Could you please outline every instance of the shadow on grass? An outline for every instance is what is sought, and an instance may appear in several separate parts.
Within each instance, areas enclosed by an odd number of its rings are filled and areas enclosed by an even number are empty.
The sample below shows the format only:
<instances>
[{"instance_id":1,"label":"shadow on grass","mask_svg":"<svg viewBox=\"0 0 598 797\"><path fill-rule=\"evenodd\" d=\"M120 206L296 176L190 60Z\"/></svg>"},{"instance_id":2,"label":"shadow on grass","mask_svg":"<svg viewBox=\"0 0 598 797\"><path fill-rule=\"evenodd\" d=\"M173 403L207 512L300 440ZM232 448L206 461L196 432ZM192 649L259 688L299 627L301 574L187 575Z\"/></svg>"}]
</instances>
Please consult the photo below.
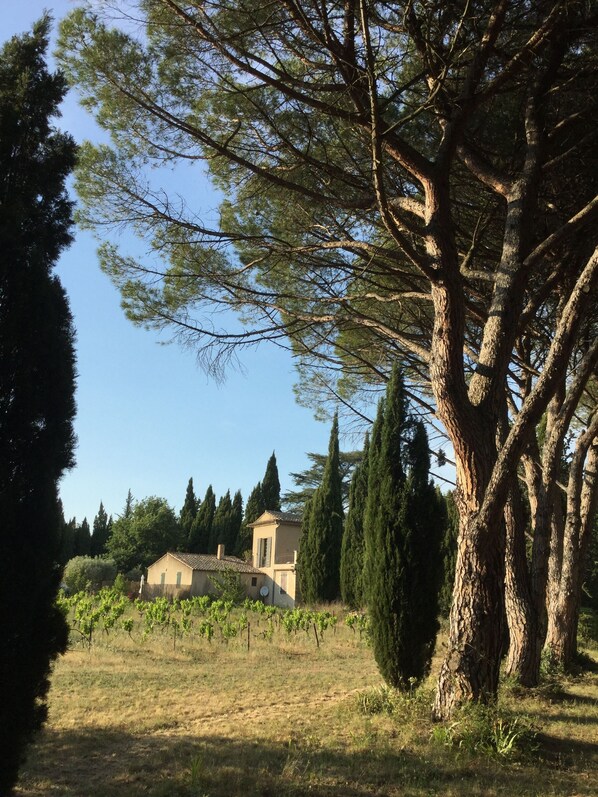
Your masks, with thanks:
<instances>
[{"instance_id":1,"label":"shadow on grass","mask_svg":"<svg viewBox=\"0 0 598 797\"><path fill-rule=\"evenodd\" d=\"M438 747L430 748L430 760L425 757L426 750L393 749L393 739L378 739L368 748L353 750L323 748L303 741L276 742L243 740L212 736L199 737L155 733L149 737L110 730L85 730L45 732L32 751L16 794L20 797L165 797L364 797L422 797L430 795L521 795L539 797L547 793L546 775L532 764L512 766L457 754L452 750ZM550 795L571 794L570 773L553 771L550 776ZM574 792L577 796L594 794L576 784Z\"/></svg>"}]
</instances>

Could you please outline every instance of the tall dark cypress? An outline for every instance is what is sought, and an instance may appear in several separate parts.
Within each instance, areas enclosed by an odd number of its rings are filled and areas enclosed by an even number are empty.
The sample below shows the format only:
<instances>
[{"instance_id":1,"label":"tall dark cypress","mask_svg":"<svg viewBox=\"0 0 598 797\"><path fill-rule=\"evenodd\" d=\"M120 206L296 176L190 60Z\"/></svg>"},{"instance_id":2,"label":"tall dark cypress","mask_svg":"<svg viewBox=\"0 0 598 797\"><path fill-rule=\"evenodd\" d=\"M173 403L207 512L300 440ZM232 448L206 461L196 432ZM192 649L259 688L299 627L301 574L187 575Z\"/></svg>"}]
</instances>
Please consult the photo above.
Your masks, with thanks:
<instances>
[{"instance_id":1,"label":"tall dark cypress","mask_svg":"<svg viewBox=\"0 0 598 797\"><path fill-rule=\"evenodd\" d=\"M265 511L265 505L262 490L261 482L258 482L248 497L245 509L242 524L239 533L235 552L238 556L242 556L251 551L253 539L253 529L248 525L259 518L261 514Z\"/></svg>"},{"instance_id":2,"label":"tall dark cypress","mask_svg":"<svg viewBox=\"0 0 598 797\"><path fill-rule=\"evenodd\" d=\"M442 574L442 545L446 523L444 502L429 479L430 460L428 439L424 424L419 420L413 424L411 437L407 449L408 473L404 490L406 535L403 549L404 555L403 590L406 597L408 609L404 616L405 628L403 634L405 642L400 652L401 667L419 680L428 674L438 629L439 603L439 593Z\"/></svg>"},{"instance_id":3,"label":"tall dark cypress","mask_svg":"<svg viewBox=\"0 0 598 797\"><path fill-rule=\"evenodd\" d=\"M74 334L67 298L58 278L52 272L59 255L71 241L72 209L64 184L74 165L76 146L71 137L51 127L66 90L62 74L48 72L45 62L50 23L47 16L34 26L32 33L11 39L0 51L0 556L5 575L0 581L0 635L2 650L0 656L0 794L10 794L28 742L45 719L48 682L52 660L65 648L67 637L65 619L54 604L61 575L57 563L62 516L58 498L58 479L74 462L75 369Z\"/></svg>"},{"instance_id":4,"label":"tall dark cypress","mask_svg":"<svg viewBox=\"0 0 598 797\"><path fill-rule=\"evenodd\" d=\"M237 490L233 496L231 512L230 532L230 536L227 542L227 546L226 550L228 554L236 554L238 550L240 543L241 528L243 520L243 501L241 491Z\"/></svg>"},{"instance_id":5,"label":"tall dark cypress","mask_svg":"<svg viewBox=\"0 0 598 797\"><path fill-rule=\"evenodd\" d=\"M216 499L211 485L209 485L191 527L188 542L188 551L192 553L213 553L213 551L208 551L210 544L213 523L216 506Z\"/></svg>"},{"instance_id":6,"label":"tall dark cypress","mask_svg":"<svg viewBox=\"0 0 598 797\"><path fill-rule=\"evenodd\" d=\"M81 523L82 524L78 524L75 531L74 556L89 556L91 551L91 534L89 524L85 517Z\"/></svg>"},{"instance_id":7,"label":"tall dark cypress","mask_svg":"<svg viewBox=\"0 0 598 797\"><path fill-rule=\"evenodd\" d=\"M110 531L109 520L102 502L100 502L98 512L94 519L93 523L91 541L91 555L95 557L103 555L106 549L106 544Z\"/></svg>"},{"instance_id":8,"label":"tall dark cypress","mask_svg":"<svg viewBox=\"0 0 598 797\"><path fill-rule=\"evenodd\" d=\"M225 552L230 552L229 547L231 543L232 519L232 503L229 490L221 498L215 511L208 546L208 553L215 554L219 544L225 544Z\"/></svg>"},{"instance_id":9,"label":"tall dark cypress","mask_svg":"<svg viewBox=\"0 0 598 797\"><path fill-rule=\"evenodd\" d=\"M193 478L191 477L188 482L184 503L180 513L179 519L183 538L186 542L188 541L192 525L198 510L198 502L194 491Z\"/></svg>"},{"instance_id":10,"label":"tall dark cypress","mask_svg":"<svg viewBox=\"0 0 598 797\"><path fill-rule=\"evenodd\" d=\"M457 542L459 523L459 516L453 493L449 493L445 496L441 496L445 503L444 516L444 535L441 550L442 572L439 594L439 612L444 617L448 617L450 613L457 555Z\"/></svg>"},{"instance_id":11,"label":"tall dark cypress","mask_svg":"<svg viewBox=\"0 0 598 797\"><path fill-rule=\"evenodd\" d=\"M366 433L362 462L355 468L349 491L349 507L344 528L341 552L340 577L341 595L343 602L351 608L356 609L364 605L365 600L364 595L363 575L364 559L364 521L368 490L369 456L369 435Z\"/></svg>"},{"instance_id":12,"label":"tall dark cypress","mask_svg":"<svg viewBox=\"0 0 598 797\"><path fill-rule=\"evenodd\" d=\"M265 504L265 509L270 510L279 511L281 507L280 498L280 482L275 454L274 451L268 461L264 477L261 483L262 496Z\"/></svg>"},{"instance_id":13,"label":"tall dark cypress","mask_svg":"<svg viewBox=\"0 0 598 797\"><path fill-rule=\"evenodd\" d=\"M365 571L367 602L371 620L373 649L378 666L385 680L394 687L407 688L413 679L420 680L427 673L436 632L437 598L439 574L439 547L442 530L435 527L437 520L437 505L435 492L429 481L429 460L427 439L423 425L410 420L407 414L402 377L398 369L394 367L388 384L385 398L380 403L372 434L369 456L368 498L365 519Z\"/></svg>"},{"instance_id":14,"label":"tall dark cypress","mask_svg":"<svg viewBox=\"0 0 598 797\"><path fill-rule=\"evenodd\" d=\"M328 602L336 600L340 597L340 564L344 514L342 500L342 488L339 461L338 417L335 413L330 436L328 454L323 476L322 484L318 487L309 503L309 517L305 519L302 533L303 547L299 568L304 570L304 574L300 577L301 589L305 590L302 596L307 603Z\"/></svg>"}]
</instances>

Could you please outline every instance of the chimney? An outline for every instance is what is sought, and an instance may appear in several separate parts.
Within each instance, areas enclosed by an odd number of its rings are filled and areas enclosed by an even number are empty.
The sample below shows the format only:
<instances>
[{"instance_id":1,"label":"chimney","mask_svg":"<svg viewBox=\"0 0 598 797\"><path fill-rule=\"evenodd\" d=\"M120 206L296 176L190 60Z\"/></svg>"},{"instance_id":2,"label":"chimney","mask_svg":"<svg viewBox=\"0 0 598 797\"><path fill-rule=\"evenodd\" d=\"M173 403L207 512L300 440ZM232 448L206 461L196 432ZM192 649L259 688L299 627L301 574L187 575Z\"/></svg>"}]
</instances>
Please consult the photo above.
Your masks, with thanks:
<instances>
[{"instance_id":1,"label":"chimney","mask_svg":"<svg viewBox=\"0 0 598 797\"><path fill-rule=\"evenodd\" d=\"M224 544L218 544L217 549L217 558L218 560L222 560L224 558L224 554L225 548Z\"/></svg>"}]
</instances>

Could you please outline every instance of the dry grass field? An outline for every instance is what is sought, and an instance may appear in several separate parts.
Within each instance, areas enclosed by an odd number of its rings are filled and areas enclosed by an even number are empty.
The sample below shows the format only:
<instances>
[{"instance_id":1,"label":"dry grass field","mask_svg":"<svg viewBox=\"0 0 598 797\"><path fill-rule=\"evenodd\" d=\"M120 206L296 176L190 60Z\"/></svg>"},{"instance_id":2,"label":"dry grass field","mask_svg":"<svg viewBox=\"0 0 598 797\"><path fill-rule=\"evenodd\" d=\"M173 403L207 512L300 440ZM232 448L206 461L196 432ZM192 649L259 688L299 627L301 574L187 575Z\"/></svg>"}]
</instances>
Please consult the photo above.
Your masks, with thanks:
<instances>
[{"instance_id":1,"label":"dry grass field","mask_svg":"<svg viewBox=\"0 0 598 797\"><path fill-rule=\"evenodd\" d=\"M287 636L281 629L270 640L257 623L252 625L250 651L245 636L228 641L182 640L174 651L171 637L155 633L146 639L120 631L103 638L99 633L90 649L77 641L56 666L51 687L49 722L31 752L15 794L21 797L298 797L303 794L324 797L394 797L519 795L589 797L598 795L598 673L551 681L531 694L506 686L501 701L501 717L523 716L523 724L500 720L491 726L498 743L493 749L475 744L475 728L485 720L476 715L446 727L434 727L428 718L432 683L410 698L397 698L382 688L370 648L340 621L336 630L328 629L318 649L312 635ZM531 744L525 732L530 724L539 731ZM523 742L521 753L510 750Z\"/></svg>"}]
</instances>

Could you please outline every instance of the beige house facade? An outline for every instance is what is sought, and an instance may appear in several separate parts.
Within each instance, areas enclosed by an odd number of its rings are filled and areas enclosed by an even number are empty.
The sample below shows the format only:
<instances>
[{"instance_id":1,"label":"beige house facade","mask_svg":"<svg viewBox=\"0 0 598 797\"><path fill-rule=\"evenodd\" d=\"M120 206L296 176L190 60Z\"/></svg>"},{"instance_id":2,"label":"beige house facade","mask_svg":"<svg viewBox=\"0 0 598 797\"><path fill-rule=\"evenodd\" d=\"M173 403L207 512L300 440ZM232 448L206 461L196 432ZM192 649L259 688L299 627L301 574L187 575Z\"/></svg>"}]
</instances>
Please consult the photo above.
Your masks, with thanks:
<instances>
[{"instance_id":1,"label":"beige house facade","mask_svg":"<svg viewBox=\"0 0 598 797\"><path fill-rule=\"evenodd\" d=\"M148 568L147 579L143 588L143 597L149 599L160 596L177 597L183 598L217 593L217 588L212 579L227 570L237 572L248 597L253 600L260 600L260 591L266 582L266 577L263 572L237 557L224 555L224 545L219 545L217 555L168 552L155 562Z\"/></svg>"},{"instance_id":2,"label":"beige house facade","mask_svg":"<svg viewBox=\"0 0 598 797\"><path fill-rule=\"evenodd\" d=\"M268 604L292 609L301 598L296 570L297 555L301 533L301 519L293 514L267 510L254 523L249 524L253 529L252 565L264 575L264 581L261 591L261 599Z\"/></svg>"}]
</instances>

